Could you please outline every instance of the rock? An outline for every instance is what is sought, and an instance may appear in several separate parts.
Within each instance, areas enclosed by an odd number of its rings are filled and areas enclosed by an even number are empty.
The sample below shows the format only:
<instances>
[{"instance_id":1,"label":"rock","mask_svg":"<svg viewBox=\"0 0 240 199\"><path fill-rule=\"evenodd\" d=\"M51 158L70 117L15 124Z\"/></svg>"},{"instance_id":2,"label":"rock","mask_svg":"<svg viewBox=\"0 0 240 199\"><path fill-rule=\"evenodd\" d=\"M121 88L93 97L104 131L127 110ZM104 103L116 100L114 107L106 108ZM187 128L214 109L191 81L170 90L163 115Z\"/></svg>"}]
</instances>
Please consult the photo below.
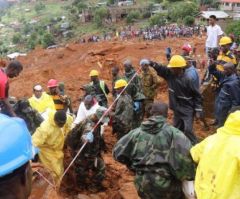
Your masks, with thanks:
<instances>
[{"instance_id":1,"label":"rock","mask_svg":"<svg viewBox=\"0 0 240 199\"><path fill-rule=\"evenodd\" d=\"M78 194L77 199L91 199L88 195L82 194Z\"/></svg>"},{"instance_id":2,"label":"rock","mask_svg":"<svg viewBox=\"0 0 240 199\"><path fill-rule=\"evenodd\" d=\"M124 184L120 190L119 191L120 194L123 199L141 199L138 196L137 192L133 183L134 182L132 182Z\"/></svg>"}]
</instances>

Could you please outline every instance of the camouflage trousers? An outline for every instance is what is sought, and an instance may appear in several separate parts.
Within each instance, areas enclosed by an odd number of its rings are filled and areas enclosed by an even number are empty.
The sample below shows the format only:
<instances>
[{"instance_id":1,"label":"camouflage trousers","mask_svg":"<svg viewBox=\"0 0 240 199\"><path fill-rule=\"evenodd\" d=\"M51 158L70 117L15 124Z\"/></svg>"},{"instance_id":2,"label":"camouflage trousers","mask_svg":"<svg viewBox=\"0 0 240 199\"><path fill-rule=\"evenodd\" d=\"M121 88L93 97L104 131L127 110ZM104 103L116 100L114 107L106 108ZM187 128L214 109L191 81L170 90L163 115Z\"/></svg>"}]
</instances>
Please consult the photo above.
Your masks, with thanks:
<instances>
[{"instance_id":1,"label":"camouflage trousers","mask_svg":"<svg viewBox=\"0 0 240 199\"><path fill-rule=\"evenodd\" d=\"M93 158L82 157L78 159L77 159L75 163L75 171L77 179L77 182L79 186L87 186L85 185L90 184L94 183L96 185L101 184L105 177L105 165L104 160L100 157Z\"/></svg>"},{"instance_id":2,"label":"camouflage trousers","mask_svg":"<svg viewBox=\"0 0 240 199\"><path fill-rule=\"evenodd\" d=\"M138 194L141 199L184 199L184 195L182 191L181 182L174 182L170 179L167 179L155 173L142 173L144 174L137 173L135 177L135 186L137 190Z\"/></svg>"}]
</instances>

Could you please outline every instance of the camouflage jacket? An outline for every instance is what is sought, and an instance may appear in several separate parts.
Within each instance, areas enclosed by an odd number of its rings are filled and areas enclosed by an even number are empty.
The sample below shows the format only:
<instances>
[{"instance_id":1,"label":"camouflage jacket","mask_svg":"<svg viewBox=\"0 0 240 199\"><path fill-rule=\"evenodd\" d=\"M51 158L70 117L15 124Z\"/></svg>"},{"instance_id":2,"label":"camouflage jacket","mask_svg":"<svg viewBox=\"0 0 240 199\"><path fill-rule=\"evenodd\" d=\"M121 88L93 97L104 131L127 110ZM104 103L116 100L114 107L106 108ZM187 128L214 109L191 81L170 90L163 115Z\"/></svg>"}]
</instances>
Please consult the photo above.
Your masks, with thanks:
<instances>
[{"instance_id":1,"label":"camouflage jacket","mask_svg":"<svg viewBox=\"0 0 240 199\"><path fill-rule=\"evenodd\" d=\"M134 79L132 81L128 86L126 90L127 92L131 97L133 101L140 101L145 99L145 97L143 93L143 89L140 77L137 74ZM132 72L126 73L125 72L124 80L125 78L127 82L129 82L136 72L135 70L130 71Z\"/></svg>"},{"instance_id":2,"label":"camouflage jacket","mask_svg":"<svg viewBox=\"0 0 240 199\"><path fill-rule=\"evenodd\" d=\"M154 99L155 95L156 95L156 91L160 83L160 79L157 74L155 70L151 68L149 68L149 69L146 73L142 72L140 77L141 77L143 87L143 91L146 98L149 99Z\"/></svg>"},{"instance_id":3,"label":"camouflage jacket","mask_svg":"<svg viewBox=\"0 0 240 199\"><path fill-rule=\"evenodd\" d=\"M153 116L146 121L137 129L133 130L118 141L114 148L113 155L116 160L126 165L134 171L138 171L155 172L167 178L173 178L181 180L192 180L195 174L194 169L194 165L190 155L191 142L182 132L175 128L167 124L165 118L161 116Z\"/></svg>"},{"instance_id":4,"label":"camouflage jacket","mask_svg":"<svg viewBox=\"0 0 240 199\"><path fill-rule=\"evenodd\" d=\"M84 142L82 139L82 135L89 132L94 128L95 124L92 120L92 116L90 116L81 122L74 128L71 131L68 135L67 139L66 140L67 144L72 150L74 155L75 155L77 151L81 148L84 143ZM101 143L100 126L98 126L93 133L94 134L94 138L93 143L88 143L83 150L81 155L80 155L78 159L82 158L80 157L82 156L86 157L91 158L99 157L101 153Z\"/></svg>"},{"instance_id":5,"label":"camouflage jacket","mask_svg":"<svg viewBox=\"0 0 240 199\"><path fill-rule=\"evenodd\" d=\"M120 128L129 129L129 131L131 130L133 118L133 102L131 98L127 93L123 93L118 100L116 104L113 120L113 124L115 125L116 123L119 127Z\"/></svg>"}]
</instances>

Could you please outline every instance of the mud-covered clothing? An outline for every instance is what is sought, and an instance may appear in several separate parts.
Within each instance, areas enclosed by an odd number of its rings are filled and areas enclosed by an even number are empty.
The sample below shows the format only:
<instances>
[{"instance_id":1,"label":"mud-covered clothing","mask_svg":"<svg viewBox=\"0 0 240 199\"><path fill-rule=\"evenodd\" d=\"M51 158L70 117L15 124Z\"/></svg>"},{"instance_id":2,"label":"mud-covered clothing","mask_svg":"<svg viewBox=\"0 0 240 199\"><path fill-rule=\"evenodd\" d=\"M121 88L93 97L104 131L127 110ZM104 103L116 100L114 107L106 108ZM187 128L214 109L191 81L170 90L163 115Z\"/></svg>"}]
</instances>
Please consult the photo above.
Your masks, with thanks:
<instances>
[{"instance_id":1,"label":"mud-covered clothing","mask_svg":"<svg viewBox=\"0 0 240 199\"><path fill-rule=\"evenodd\" d=\"M58 94L54 95L56 94L53 95L49 93L48 93L52 98L55 105L55 107L56 111L63 110L66 112L68 111L68 108L71 113L72 113L71 101L69 97L65 95L63 96Z\"/></svg>"},{"instance_id":2,"label":"mud-covered clothing","mask_svg":"<svg viewBox=\"0 0 240 199\"><path fill-rule=\"evenodd\" d=\"M143 199L175 198L174 193L177 198L181 198L182 193L181 188L181 181L194 179L195 172L194 171L194 165L189 151L192 146L190 141L182 132L166 123L166 119L161 116L152 116L147 121L143 122L139 128L133 130L118 141L113 150L113 155L116 160L128 166L128 168L136 173L135 183L139 196ZM176 190L171 194L170 190ZM181 197L177 197L178 194Z\"/></svg>"},{"instance_id":3,"label":"mud-covered clothing","mask_svg":"<svg viewBox=\"0 0 240 199\"><path fill-rule=\"evenodd\" d=\"M96 98L100 106L102 106L107 107L108 105L107 95L110 93L108 92L110 92L108 87L104 81L100 80L97 82L92 82L91 81L90 86L92 86L92 92L93 94Z\"/></svg>"},{"instance_id":4,"label":"mud-covered clothing","mask_svg":"<svg viewBox=\"0 0 240 199\"><path fill-rule=\"evenodd\" d=\"M102 149L101 146L102 138L100 132L100 126L99 126L94 130L93 135L94 133L94 139L92 143L87 143L80 156L76 159L75 164L75 171L77 175L77 180L79 183L79 185L86 183L87 178L93 178L89 176L91 174L94 176L102 176L97 179L99 179L98 183L102 181L104 179L105 173L105 169L104 163L101 157L101 153ZM84 120L77 125L76 126L69 134L67 140L67 145L71 148L73 157L75 156L84 143L81 136L93 130L94 126L95 126L95 122L92 121L92 116L89 116Z\"/></svg>"},{"instance_id":5,"label":"mud-covered clothing","mask_svg":"<svg viewBox=\"0 0 240 199\"><path fill-rule=\"evenodd\" d=\"M133 101L139 103L139 108L134 110L133 123L132 127L133 129L139 127L143 119L143 112L144 114L143 107L143 102L145 98L144 94L143 93L143 88L141 80L142 79L138 76L140 75L136 75L132 81L129 84L126 90L127 92L131 97ZM128 83L136 73L136 72L133 68L130 72L126 73L124 78L125 78Z\"/></svg>"},{"instance_id":6,"label":"mud-covered clothing","mask_svg":"<svg viewBox=\"0 0 240 199\"><path fill-rule=\"evenodd\" d=\"M184 74L178 77L173 74L170 69L166 67L156 63L151 63L152 67L157 71L158 75L162 77L166 80L168 84L169 96L169 107L173 110L174 114L174 126L184 132L187 137L193 142L197 142L197 139L193 132L192 124L195 112L202 112L202 97L199 91L195 86L193 81Z\"/></svg>"},{"instance_id":7,"label":"mud-covered clothing","mask_svg":"<svg viewBox=\"0 0 240 199\"><path fill-rule=\"evenodd\" d=\"M123 93L119 98L116 104L116 105L113 118L113 125L112 123L113 129L113 133L115 133L117 134L117 138L119 139L126 134L131 131L132 127L133 117L133 102L131 98L127 93Z\"/></svg>"}]
</instances>

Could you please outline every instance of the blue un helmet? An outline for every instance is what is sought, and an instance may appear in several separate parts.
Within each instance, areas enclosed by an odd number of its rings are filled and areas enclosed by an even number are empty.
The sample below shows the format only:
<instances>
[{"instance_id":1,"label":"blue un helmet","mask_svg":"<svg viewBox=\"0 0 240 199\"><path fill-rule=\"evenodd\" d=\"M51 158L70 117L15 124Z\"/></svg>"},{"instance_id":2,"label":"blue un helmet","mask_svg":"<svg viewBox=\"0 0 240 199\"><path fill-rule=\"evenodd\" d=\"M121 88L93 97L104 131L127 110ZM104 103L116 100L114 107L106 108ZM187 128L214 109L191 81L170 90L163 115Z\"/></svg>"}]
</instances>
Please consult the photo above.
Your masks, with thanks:
<instances>
[{"instance_id":1,"label":"blue un helmet","mask_svg":"<svg viewBox=\"0 0 240 199\"><path fill-rule=\"evenodd\" d=\"M5 115L1 114L0 115L0 177L2 177L12 172L18 168L22 166L30 160L34 158L34 157L38 151L39 150L32 145L31 136L24 121L22 119L18 118L11 118Z\"/></svg>"}]
</instances>

